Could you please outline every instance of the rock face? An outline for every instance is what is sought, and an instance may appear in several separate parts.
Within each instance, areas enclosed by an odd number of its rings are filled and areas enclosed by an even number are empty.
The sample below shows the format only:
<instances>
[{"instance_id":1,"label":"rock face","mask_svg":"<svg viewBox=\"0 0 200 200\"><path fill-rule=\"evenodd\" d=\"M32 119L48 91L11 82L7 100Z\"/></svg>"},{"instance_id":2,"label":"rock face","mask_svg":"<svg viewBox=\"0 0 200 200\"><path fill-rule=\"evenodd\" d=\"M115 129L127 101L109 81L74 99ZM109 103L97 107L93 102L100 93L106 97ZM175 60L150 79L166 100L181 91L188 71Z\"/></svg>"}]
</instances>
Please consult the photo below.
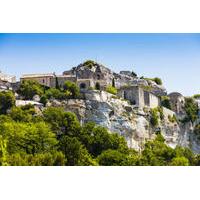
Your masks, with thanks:
<instances>
[{"instance_id":1,"label":"rock face","mask_svg":"<svg viewBox=\"0 0 200 200\"><path fill-rule=\"evenodd\" d=\"M59 102L55 100L51 102L49 106L54 106L63 107L66 111L70 111L75 113L82 124L93 121L97 124L107 128L112 132L116 132L125 138L127 142L129 147L137 150L141 150L147 140L155 139L155 134L156 129L151 125L150 120L149 111L147 107L145 111L131 105L126 101L106 92L102 91L88 91L85 95L85 100L70 100ZM175 122L170 122L169 117L170 115L171 117L176 113L163 107L163 112L164 118L160 122L159 126L167 144L173 148L174 148L178 145L186 147L190 147L194 152L199 153L200 151L200 146L195 137L192 133L193 129L192 124L188 123L183 126ZM193 140L190 138L193 137Z\"/></svg>"}]
</instances>

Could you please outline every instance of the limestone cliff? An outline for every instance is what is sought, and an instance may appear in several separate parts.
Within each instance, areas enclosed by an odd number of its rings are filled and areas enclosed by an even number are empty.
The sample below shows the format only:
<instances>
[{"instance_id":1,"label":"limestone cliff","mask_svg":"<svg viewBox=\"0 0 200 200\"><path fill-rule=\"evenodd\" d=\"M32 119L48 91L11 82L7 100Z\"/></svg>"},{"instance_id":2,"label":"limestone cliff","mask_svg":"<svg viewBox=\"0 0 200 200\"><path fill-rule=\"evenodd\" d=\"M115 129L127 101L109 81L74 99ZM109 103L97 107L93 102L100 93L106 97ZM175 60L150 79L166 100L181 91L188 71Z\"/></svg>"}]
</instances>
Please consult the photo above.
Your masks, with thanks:
<instances>
[{"instance_id":1,"label":"limestone cliff","mask_svg":"<svg viewBox=\"0 0 200 200\"><path fill-rule=\"evenodd\" d=\"M47 106L59 106L64 107L66 111L75 112L81 123L84 123L92 121L99 125L103 126L107 128L112 132L115 132L125 137L129 147L137 150L141 150L145 143L145 141L153 139L158 128L153 127L150 121L150 112L149 108L139 108L129 104L129 102L125 100L103 91L89 91L85 93L85 98L81 100L68 100L59 102L55 100L50 102ZM200 151L200 146L197 139L193 133L193 127L194 127L191 123L181 124L176 122L172 122L170 119L175 113L169 109L163 108L163 115L162 120L159 120L159 126L160 130L164 137L168 145L174 148L178 145L186 147L190 147L194 152L199 153Z\"/></svg>"}]
</instances>

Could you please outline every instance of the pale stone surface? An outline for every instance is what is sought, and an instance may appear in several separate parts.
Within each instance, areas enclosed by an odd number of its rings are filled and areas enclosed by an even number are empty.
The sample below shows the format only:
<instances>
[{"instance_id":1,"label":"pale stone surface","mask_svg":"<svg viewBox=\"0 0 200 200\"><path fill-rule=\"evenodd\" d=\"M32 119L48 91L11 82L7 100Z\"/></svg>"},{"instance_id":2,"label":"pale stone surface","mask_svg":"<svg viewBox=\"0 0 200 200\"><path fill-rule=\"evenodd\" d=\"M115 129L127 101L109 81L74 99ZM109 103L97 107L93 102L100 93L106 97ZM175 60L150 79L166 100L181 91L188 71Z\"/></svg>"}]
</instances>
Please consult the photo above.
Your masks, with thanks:
<instances>
[{"instance_id":1,"label":"pale stone surface","mask_svg":"<svg viewBox=\"0 0 200 200\"><path fill-rule=\"evenodd\" d=\"M125 138L129 147L137 150L141 150L147 140L151 140L155 138L155 128L152 127L150 123L149 110L151 109L147 108L145 112L141 108L139 109L131 105L126 101L122 99L113 98L113 95L106 92L93 91L87 94L87 98L84 100L69 100L60 102L55 100L50 103L49 106L61 106L67 111L73 112L77 115L82 124L91 121L97 124L107 128L112 132L116 132ZM200 145L192 132L194 127L191 123L187 123L183 126L175 122L174 123L170 122L168 116L172 116L176 114L176 113L166 108L163 108L164 119L159 124L162 133L166 141L166 144L173 148L174 148L178 145L191 148L195 153L200 153Z\"/></svg>"}]
</instances>

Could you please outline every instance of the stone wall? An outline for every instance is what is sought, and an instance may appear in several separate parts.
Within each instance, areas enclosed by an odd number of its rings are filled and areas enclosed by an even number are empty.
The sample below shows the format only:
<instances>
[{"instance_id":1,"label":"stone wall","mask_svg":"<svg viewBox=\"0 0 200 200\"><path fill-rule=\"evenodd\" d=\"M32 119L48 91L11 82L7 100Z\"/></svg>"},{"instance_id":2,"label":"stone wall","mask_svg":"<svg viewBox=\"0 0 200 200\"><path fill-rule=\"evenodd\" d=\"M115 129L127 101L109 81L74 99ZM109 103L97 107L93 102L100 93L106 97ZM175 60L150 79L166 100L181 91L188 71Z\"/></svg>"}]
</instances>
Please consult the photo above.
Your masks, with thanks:
<instances>
[{"instance_id":1,"label":"stone wall","mask_svg":"<svg viewBox=\"0 0 200 200\"><path fill-rule=\"evenodd\" d=\"M50 80L50 87L56 87L56 78L58 82L58 84L61 88L62 87L63 87L66 81L76 82L76 77L74 76L58 76L56 77L52 77Z\"/></svg>"},{"instance_id":2,"label":"stone wall","mask_svg":"<svg viewBox=\"0 0 200 200\"><path fill-rule=\"evenodd\" d=\"M130 87L126 87L119 89L119 93L118 94L120 97L130 101L131 104L139 107L144 107L145 103L144 102L144 94L143 89L138 86L128 86Z\"/></svg>"}]
</instances>

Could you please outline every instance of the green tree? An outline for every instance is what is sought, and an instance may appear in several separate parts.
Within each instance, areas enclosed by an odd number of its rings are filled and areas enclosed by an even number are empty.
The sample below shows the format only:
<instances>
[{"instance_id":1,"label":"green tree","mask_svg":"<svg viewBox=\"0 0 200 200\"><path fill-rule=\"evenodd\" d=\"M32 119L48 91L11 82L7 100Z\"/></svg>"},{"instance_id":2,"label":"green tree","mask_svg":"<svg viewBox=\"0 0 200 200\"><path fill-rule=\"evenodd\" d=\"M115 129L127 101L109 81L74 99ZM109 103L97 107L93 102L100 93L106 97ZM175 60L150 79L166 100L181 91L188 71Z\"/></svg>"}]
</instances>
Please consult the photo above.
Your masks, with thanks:
<instances>
[{"instance_id":1,"label":"green tree","mask_svg":"<svg viewBox=\"0 0 200 200\"><path fill-rule=\"evenodd\" d=\"M187 115L186 120L187 121L195 122L194 121L198 118L198 106L196 102L195 103L194 98L186 98L185 101L185 110Z\"/></svg>"},{"instance_id":2,"label":"green tree","mask_svg":"<svg viewBox=\"0 0 200 200\"><path fill-rule=\"evenodd\" d=\"M177 157L173 158L170 164L172 166L189 166L189 160L187 158L183 157Z\"/></svg>"},{"instance_id":3,"label":"green tree","mask_svg":"<svg viewBox=\"0 0 200 200\"><path fill-rule=\"evenodd\" d=\"M23 96L26 100L30 100L36 95L42 96L43 92L44 94L44 90L43 88L39 83L35 81L27 80L28 81L23 81L20 85L20 87L18 91L19 94Z\"/></svg>"},{"instance_id":4,"label":"green tree","mask_svg":"<svg viewBox=\"0 0 200 200\"><path fill-rule=\"evenodd\" d=\"M9 91L5 92L0 92L0 114L6 114L8 110L12 108L15 104L15 97L13 93Z\"/></svg>"},{"instance_id":5,"label":"green tree","mask_svg":"<svg viewBox=\"0 0 200 200\"><path fill-rule=\"evenodd\" d=\"M116 150L112 150L111 149L107 150L103 152L99 155L97 159L98 159L99 164L102 166L126 166L127 164L126 160L127 155L125 155L122 153Z\"/></svg>"},{"instance_id":6,"label":"green tree","mask_svg":"<svg viewBox=\"0 0 200 200\"><path fill-rule=\"evenodd\" d=\"M59 148L64 154L66 156L68 163L67 161L67 165L72 166L90 166L97 165L96 161L92 159L91 155L90 155L86 149L76 137L70 137L65 135L60 139Z\"/></svg>"},{"instance_id":7,"label":"green tree","mask_svg":"<svg viewBox=\"0 0 200 200\"><path fill-rule=\"evenodd\" d=\"M70 93L69 97L72 98L76 98L80 97L80 90L78 86L77 87L76 83L70 81L66 81L64 85L64 90L69 92Z\"/></svg>"},{"instance_id":8,"label":"green tree","mask_svg":"<svg viewBox=\"0 0 200 200\"><path fill-rule=\"evenodd\" d=\"M140 163L140 165L151 166L165 166L169 165L169 164L174 157L175 155L175 153L173 149L169 147L164 143L164 139L161 135L159 133L154 141L148 141L145 145L145 147L143 151L142 152Z\"/></svg>"},{"instance_id":9,"label":"green tree","mask_svg":"<svg viewBox=\"0 0 200 200\"><path fill-rule=\"evenodd\" d=\"M57 151L53 151L51 152L47 152L33 155L31 154L27 154L23 153L21 154L17 153L9 155L7 159L10 166L64 166L66 162L67 162L65 157L62 152Z\"/></svg>"},{"instance_id":10,"label":"green tree","mask_svg":"<svg viewBox=\"0 0 200 200\"><path fill-rule=\"evenodd\" d=\"M126 142L124 138L118 134L114 134L109 133L107 129L99 126L97 126L93 123L89 123L84 125L79 136L78 135L80 141L85 145L89 152L91 154L95 157L96 157L102 153L104 151L110 149L117 150L123 153L127 153L128 151L127 143Z\"/></svg>"},{"instance_id":11,"label":"green tree","mask_svg":"<svg viewBox=\"0 0 200 200\"><path fill-rule=\"evenodd\" d=\"M169 109L171 109L171 107L170 98L167 96L162 96L161 99L161 104L164 108L165 107Z\"/></svg>"},{"instance_id":12,"label":"green tree","mask_svg":"<svg viewBox=\"0 0 200 200\"><path fill-rule=\"evenodd\" d=\"M51 128L55 134L56 132L57 136L59 136L63 134L74 136L76 136L79 134L80 130L80 124L75 114L70 112L65 112L63 108L49 107L43 111L44 119L44 120L50 124Z\"/></svg>"},{"instance_id":13,"label":"green tree","mask_svg":"<svg viewBox=\"0 0 200 200\"><path fill-rule=\"evenodd\" d=\"M31 122L33 119L33 115L37 114L36 113L34 107L30 105L30 107L25 106L19 107L13 107L10 112L9 115L14 121L25 122Z\"/></svg>"},{"instance_id":14,"label":"green tree","mask_svg":"<svg viewBox=\"0 0 200 200\"><path fill-rule=\"evenodd\" d=\"M56 139L55 134L51 132L50 128L43 122L33 123L17 122L11 121L13 122L5 122L2 124L0 124L0 132L3 138L7 140L7 150L9 154L17 153L21 153L34 154L47 152L54 149L57 143L58 143Z\"/></svg>"},{"instance_id":15,"label":"green tree","mask_svg":"<svg viewBox=\"0 0 200 200\"><path fill-rule=\"evenodd\" d=\"M53 98L56 99L61 100L69 98L71 95L71 94L68 90L66 91L62 91L58 89L54 88L49 88L51 89L48 89L45 93L46 98L49 99Z\"/></svg>"}]
</instances>

